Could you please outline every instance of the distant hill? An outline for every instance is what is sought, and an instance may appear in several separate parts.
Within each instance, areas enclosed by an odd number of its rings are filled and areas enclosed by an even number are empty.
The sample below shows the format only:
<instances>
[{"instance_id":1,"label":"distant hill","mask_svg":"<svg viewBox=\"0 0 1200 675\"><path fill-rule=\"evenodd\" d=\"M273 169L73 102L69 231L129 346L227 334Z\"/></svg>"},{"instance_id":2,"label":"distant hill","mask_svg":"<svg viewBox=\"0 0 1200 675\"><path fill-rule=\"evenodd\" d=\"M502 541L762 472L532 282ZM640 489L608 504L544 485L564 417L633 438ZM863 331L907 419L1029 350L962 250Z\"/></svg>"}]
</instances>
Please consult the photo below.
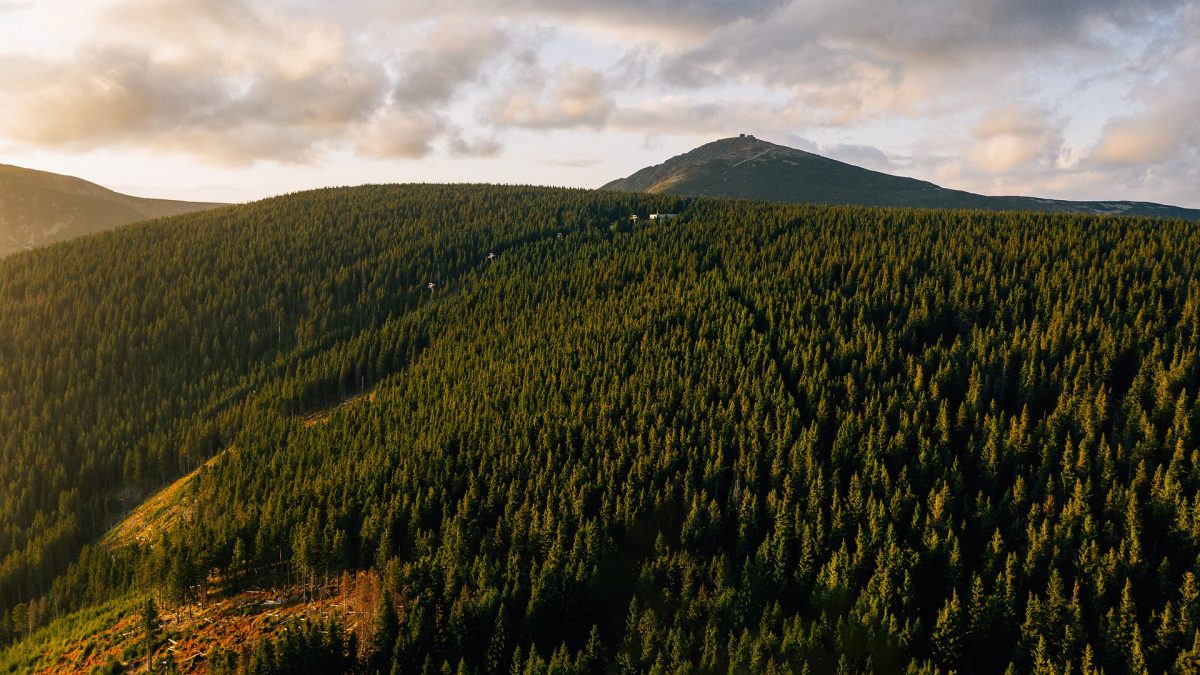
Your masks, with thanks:
<instances>
[{"instance_id":1,"label":"distant hill","mask_svg":"<svg viewBox=\"0 0 1200 675\"><path fill-rule=\"evenodd\" d=\"M1200 210L1143 202L1119 201L1070 201L1018 196L988 196L944 188L929 182L877 172L804 151L763 141L750 136L739 136L716 141L604 185L601 189L621 191L731 197L770 201L936 208L1030 211L1167 217L1200 220Z\"/></svg>"},{"instance_id":2,"label":"distant hill","mask_svg":"<svg viewBox=\"0 0 1200 675\"><path fill-rule=\"evenodd\" d=\"M122 194L78 178L8 165L0 164L0 256L121 226L129 223L160 217L176 215L213 208L221 204L141 198Z\"/></svg>"}]
</instances>

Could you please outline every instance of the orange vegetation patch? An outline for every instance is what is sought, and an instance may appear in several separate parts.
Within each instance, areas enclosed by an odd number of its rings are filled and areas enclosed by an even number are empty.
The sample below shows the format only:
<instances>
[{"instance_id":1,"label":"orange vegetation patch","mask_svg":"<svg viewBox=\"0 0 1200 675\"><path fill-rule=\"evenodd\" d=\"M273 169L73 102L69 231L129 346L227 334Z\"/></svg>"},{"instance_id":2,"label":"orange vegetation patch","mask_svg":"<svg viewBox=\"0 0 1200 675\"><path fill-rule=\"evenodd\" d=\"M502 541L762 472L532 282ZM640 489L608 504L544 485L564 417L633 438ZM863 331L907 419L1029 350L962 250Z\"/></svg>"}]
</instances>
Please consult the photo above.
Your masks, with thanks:
<instances>
[{"instance_id":1,"label":"orange vegetation patch","mask_svg":"<svg viewBox=\"0 0 1200 675\"><path fill-rule=\"evenodd\" d=\"M345 573L338 579L313 587L293 586L248 590L203 603L190 604L161 611L160 641L155 650L155 671L163 670L171 659L182 672L207 673L206 657L215 650L239 651L252 646L259 640L287 630L298 622L337 619L343 628L356 634L361 648L369 644L372 619L380 594L380 576L373 572ZM138 614L134 613L118 620L115 624L66 647L57 657L48 654L36 672L59 674L89 672L115 660L121 661L132 672L145 672L144 635Z\"/></svg>"}]
</instances>

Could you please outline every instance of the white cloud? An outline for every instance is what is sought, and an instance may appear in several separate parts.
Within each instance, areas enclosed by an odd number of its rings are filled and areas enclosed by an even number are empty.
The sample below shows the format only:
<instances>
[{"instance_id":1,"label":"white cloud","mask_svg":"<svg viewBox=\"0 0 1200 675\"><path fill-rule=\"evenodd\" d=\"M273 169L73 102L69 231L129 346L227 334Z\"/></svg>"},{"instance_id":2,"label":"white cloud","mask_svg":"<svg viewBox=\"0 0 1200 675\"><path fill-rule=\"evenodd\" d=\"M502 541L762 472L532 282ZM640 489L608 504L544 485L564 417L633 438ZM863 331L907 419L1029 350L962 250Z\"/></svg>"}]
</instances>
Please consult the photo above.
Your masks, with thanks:
<instances>
[{"instance_id":1,"label":"white cloud","mask_svg":"<svg viewBox=\"0 0 1200 675\"><path fill-rule=\"evenodd\" d=\"M485 117L499 127L520 127L538 129L549 129L579 127L603 128L615 107L603 75L598 71L589 67L563 65L550 74L537 67L525 77L523 82L513 87L490 105Z\"/></svg>"},{"instance_id":2,"label":"white cloud","mask_svg":"<svg viewBox=\"0 0 1200 675\"><path fill-rule=\"evenodd\" d=\"M1010 172L1030 162L1054 163L1057 159L1062 143L1059 126L1041 110L1029 105L1011 104L990 111L979 121L973 133L975 141L967 153L976 168L988 174L998 174Z\"/></svg>"},{"instance_id":3,"label":"white cloud","mask_svg":"<svg viewBox=\"0 0 1200 675\"><path fill-rule=\"evenodd\" d=\"M356 150L366 157L382 159L413 159L425 156L432 150L433 142L442 131L442 124L435 115L419 111L406 112L396 109L381 110L359 130L355 143Z\"/></svg>"},{"instance_id":4,"label":"white cloud","mask_svg":"<svg viewBox=\"0 0 1200 675\"><path fill-rule=\"evenodd\" d=\"M1200 122L1196 114L1200 107L1200 90L1194 84L1200 81L1200 6L1193 6L1183 14L1171 40L1165 40L1165 48L1155 54L1159 61L1148 66L1133 95L1141 109L1114 116L1104 126L1101 136L1089 159L1099 164L1125 167L1170 162L1194 157L1200 150Z\"/></svg>"},{"instance_id":5,"label":"white cloud","mask_svg":"<svg viewBox=\"0 0 1200 675\"><path fill-rule=\"evenodd\" d=\"M88 4L81 9L93 30L71 53L55 59L36 55L0 54L0 90L5 93L6 114L0 118L0 134L29 145L77 151L118 147L161 149L186 152L217 163L240 164L269 160L288 162L312 162L334 147L349 146L371 157L419 157L429 152L439 136L455 130L444 110L456 92L476 80L484 64L504 53L509 37L490 23L446 22L425 33L408 51L386 56L364 49L331 18L233 0L121 0ZM459 134L446 142L460 152L496 152L488 143L465 144Z\"/></svg>"},{"instance_id":6,"label":"white cloud","mask_svg":"<svg viewBox=\"0 0 1200 675\"><path fill-rule=\"evenodd\" d=\"M1170 158L1182 143L1186 121L1167 116L1161 120L1159 115L1146 114L1125 116L1112 120L1105 126L1103 136L1091 156L1093 160L1101 163L1126 166L1160 162Z\"/></svg>"}]
</instances>

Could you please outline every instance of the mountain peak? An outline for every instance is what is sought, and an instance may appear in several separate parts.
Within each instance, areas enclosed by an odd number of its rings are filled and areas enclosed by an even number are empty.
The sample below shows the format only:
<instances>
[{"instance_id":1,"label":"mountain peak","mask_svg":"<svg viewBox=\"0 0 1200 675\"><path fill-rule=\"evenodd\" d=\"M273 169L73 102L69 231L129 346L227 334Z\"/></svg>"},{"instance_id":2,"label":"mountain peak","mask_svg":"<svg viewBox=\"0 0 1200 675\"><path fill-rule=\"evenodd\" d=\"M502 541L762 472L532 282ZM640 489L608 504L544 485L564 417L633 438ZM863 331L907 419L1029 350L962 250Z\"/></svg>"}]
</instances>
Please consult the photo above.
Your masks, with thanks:
<instances>
[{"instance_id":1,"label":"mountain peak","mask_svg":"<svg viewBox=\"0 0 1200 675\"><path fill-rule=\"evenodd\" d=\"M724 138L702 145L680 157L715 159L721 158L735 160L751 160L790 155L801 157L820 157L811 153L766 141L749 134L740 134L736 136Z\"/></svg>"},{"instance_id":2,"label":"mountain peak","mask_svg":"<svg viewBox=\"0 0 1200 675\"><path fill-rule=\"evenodd\" d=\"M1086 213L1112 215L1140 215L1200 220L1200 211L1156 204L1124 201L1079 202L1016 196L988 196L940 187L930 182L873 171L809 152L765 141L747 133L706 143L688 152L604 185L601 189L621 191L743 198L764 201L800 202L876 206Z\"/></svg>"},{"instance_id":3,"label":"mountain peak","mask_svg":"<svg viewBox=\"0 0 1200 675\"><path fill-rule=\"evenodd\" d=\"M901 187L921 191L936 187L922 181L895 177L846 164L812 153L762 140L752 135L744 134L710 142L658 165L641 170L630 176L607 184L602 189L627 191L740 197L770 201L794 201L883 204L869 199L881 186L893 190Z\"/></svg>"}]
</instances>

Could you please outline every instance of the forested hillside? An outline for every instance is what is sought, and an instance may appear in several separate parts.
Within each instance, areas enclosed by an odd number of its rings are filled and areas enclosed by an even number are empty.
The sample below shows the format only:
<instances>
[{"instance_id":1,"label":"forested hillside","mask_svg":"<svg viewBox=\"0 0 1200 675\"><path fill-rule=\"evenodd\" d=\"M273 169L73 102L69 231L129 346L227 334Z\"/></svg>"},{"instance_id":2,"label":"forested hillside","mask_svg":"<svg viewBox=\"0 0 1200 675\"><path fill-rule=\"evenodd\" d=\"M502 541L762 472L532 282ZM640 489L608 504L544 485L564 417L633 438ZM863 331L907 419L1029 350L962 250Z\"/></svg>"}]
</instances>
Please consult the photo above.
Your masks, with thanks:
<instances>
[{"instance_id":1,"label":"forested hillside","mask_svg":"<svg viewBox=\"0 0 1200 675\"><path fill-rule=\"evenodd\" d=\"M381 597L361 645L326 623L234 650L213 648L185 667L282 673L302 666L382 672L896 672L1190 672L1200 658L1200 351L1200 231L1195 223L1105 217L779 205L666 196L487 186L384 186L316 191L149 224L0 261L0 552L0 669L41 668L54 639L106 615L98 608L152 597L162 611L269 583L316 587L346 572L377 571ZM147 541L109 548L102 534L145 496L211 459L188 483L189 513ZM629 213L679 212L677 220L629 223Z\"/></svg>"}]
</instances>

